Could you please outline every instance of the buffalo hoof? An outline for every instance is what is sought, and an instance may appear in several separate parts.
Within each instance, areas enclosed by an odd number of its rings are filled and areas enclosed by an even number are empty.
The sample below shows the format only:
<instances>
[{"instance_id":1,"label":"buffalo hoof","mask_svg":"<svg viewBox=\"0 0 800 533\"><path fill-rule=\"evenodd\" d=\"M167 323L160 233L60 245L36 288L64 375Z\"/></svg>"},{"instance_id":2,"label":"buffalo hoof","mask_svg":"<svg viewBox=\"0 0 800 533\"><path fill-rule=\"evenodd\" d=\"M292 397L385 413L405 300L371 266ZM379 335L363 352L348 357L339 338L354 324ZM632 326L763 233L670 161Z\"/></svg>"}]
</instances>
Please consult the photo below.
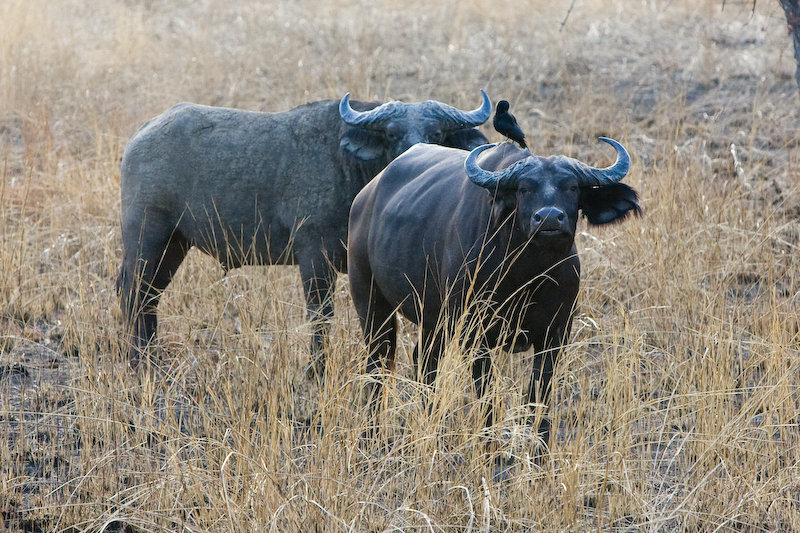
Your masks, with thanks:
<instances>
[{"instance_id":1,"label":"buffalo hoof","mask_svg":"<svg viewBox=\"0 0 800 533\"><path fill-rule=\"evenodd\" d=\"M146 352L135 346L130 348L128 355L128 365L131 369L136 370L141 366L143 362L146 364L148 360L148 357Z\"/></svg>"},{"instance_id":2,"label":"buffalo hoof","mask_svg":"<svg viewBox=\"0 0 800 533\"><path fill-rule=\"evenodd\" d=\"M500 456L495 459L494 464L493 481L496 483L507 481L514 476L518 468L514 457L512 456L508 458Z\"/></svg>"},{"instance_id":3,"label":"buffalo hoof","mask_svg":"<svg viewBox=\"0 0 800 533\"><path fill-rule=\"evenodd\" d=\"M162 367L164 363L161 352L154 347L150 342L143 347L132 346L128 353L128 367L132 370L136 372L146 371Z\"/></svg>"},{"instance_id":4,"label":"buffalo hoof","mask_svg":"<svg viewBox=\"0 0 800 533\"><path fill-rule=\"evenodd\" d=\"M310 360L304 368L304 372L307 379L317 382L321 384L324 383L325 372L326 368L326 356L323 350L311 355Z\"/></svg>"}]
</instances>

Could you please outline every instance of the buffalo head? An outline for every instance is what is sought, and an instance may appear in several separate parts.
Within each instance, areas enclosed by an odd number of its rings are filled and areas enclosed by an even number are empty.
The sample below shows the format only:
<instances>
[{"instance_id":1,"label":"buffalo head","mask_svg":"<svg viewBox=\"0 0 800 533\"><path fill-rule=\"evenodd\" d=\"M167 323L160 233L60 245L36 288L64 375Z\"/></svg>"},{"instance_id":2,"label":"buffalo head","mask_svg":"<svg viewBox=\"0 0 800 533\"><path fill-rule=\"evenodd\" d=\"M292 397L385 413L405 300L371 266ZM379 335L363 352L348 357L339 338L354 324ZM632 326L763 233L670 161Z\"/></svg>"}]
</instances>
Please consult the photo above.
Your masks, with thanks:
<instances>
[{"instance_id":1,"label":"buffalo head","mask_svg":"<svg viewBox=\"0 0 800 533\"><path fill-rule=\"evenodd\" d=\"M456 137L485 122L491 116L491 102L485 91L481 90L483 101L480 107L471 111L463 111L437 101L429 101L417 103L389 102L368 111L356 111L350 106L349 93L342 98L339 108L340 115L343 121L354 128L342 137L341 146L344 151L364 161L368 161L388 155L389 161L395 158L417 143L426 143L462 147L464 140ZM476 131L475 134L481 137L470 148L483 143L485 138Z\"/></svg>"},{"instance_id":2,"label":"buffalo head","mask_svg":"<svg viewBox=\"0 0 800 533\"><path fill-rule=\"evenodd\" d=\"M623 219L631 212L639 213L636 191L621 182L629 170L630 158L624 147L615 140L599 137L616 148L617 161L608 168L593 168L577 160L565 156L539 157L505 142L478 162L478 155L495 145L484 145L472 151L464 164L467 175L472 182L489 190L494 199L492 215L493 226L500 227L513 213L515 226L523 238L547 245L549 250L560 245L571 248L580 210L591 224L600 225ZM487 167L500 169L487 171Z\"/></svg>"}]
</instances>

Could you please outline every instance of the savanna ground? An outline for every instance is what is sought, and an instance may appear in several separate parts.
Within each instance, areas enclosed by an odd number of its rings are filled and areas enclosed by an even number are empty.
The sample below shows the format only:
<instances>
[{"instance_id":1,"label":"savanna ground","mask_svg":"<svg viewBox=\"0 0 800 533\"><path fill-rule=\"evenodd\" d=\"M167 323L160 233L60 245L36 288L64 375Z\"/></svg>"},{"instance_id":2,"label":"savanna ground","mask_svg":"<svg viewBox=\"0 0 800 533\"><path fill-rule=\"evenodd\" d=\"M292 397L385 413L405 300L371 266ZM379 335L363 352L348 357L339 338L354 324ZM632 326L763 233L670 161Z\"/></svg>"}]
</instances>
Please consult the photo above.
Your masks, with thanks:
<instances>
[{"instance_id":1,"label":"savanna ground","mask_svg":"<svg viewBox=\"0 0 800 533\"><path fill-rule=\"evenodd\" d=\"M798 337L800 212L797 92L790 39L778 1L598 0L569 1L327 2L296 1L4 0L0 13L0 531L585 531L800 531L800 341ZM556 429L549 454L537 464L521 393L532 354L496 354L498 371L490 396L503 416L484 431L468 374L469 352L451 346L435 391L417 385L409 361L415 330L405 324L397 374L388 382L381 439L360 439L369 421L362 395L365 352L343 275L339 285L328 378L322 386L305 378L308 337L298 272L289 267L239 269L227 275L208 257L192 252L161 304L160 366L150 371L129 370L114 285L120 254L119 161L126 142L142 123L180 101L275 112L322 98L438 100L470 110L478 105L481 87L495 100L508 99L536 154L567 154L601 167L614 157L599 134L622 140L634 158L627 182L640 190L644 216L603 230L579 225L583 280L571 342L561 356L550 414ZM514 465L498 477L496 464Z\"/></svg>"}]
</instances>

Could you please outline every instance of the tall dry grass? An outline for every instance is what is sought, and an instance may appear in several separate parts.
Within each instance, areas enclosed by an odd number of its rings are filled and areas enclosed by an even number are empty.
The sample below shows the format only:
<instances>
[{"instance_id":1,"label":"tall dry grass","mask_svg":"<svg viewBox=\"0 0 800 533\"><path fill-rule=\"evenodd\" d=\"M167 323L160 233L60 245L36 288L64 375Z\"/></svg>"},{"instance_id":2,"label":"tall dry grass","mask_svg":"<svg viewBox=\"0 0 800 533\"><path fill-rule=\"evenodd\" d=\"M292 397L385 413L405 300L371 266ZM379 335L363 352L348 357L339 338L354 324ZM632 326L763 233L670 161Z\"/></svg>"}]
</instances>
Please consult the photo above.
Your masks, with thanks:
<instances>
[{"instance_id":1,"label":"tall dry grass","mask_svg":"<svg viewBox=\"0 0 800 533\"><path fill-rule=\"evenodd\" d=\"M8 0L0 4L0 433L0 529L47 531L491 531L567 530L746 531L800 530L798 358L798 115L791 46L778 3L719 2L596 0L576 3L562 27L571 2L254 2L204 0L200 2ZM192 252L161 302L161 366L149 372L128 371L113 283L120 255L118 165L126 141L142 123L180 100L274 112L320 98L437 99L468 109L477 106L479 87L508 100L537 154L564 153L601 166L612 157L595 139L601 133L623 141L634 158L627 182L640 190L645 216L605 230L579 226L583 281L572 339L561 356L550 409L554 430L550 456L537 465L521 393L531 356L496 353L497 371L490 396L502 413L495 426L484 430L468 376L469 354L451 348L435 391L416 383L409 361L416 330L404 324L397 373L388 379L381 440L359 439L370 421L362 396L365 351L343 276L339 285L328 379L322 386L303 377L308 335L298 273L287 267L238 269L225 276L210 258ZM494 465L512 458L514 467L499 477Z\"/></svg>"}]
</instances>

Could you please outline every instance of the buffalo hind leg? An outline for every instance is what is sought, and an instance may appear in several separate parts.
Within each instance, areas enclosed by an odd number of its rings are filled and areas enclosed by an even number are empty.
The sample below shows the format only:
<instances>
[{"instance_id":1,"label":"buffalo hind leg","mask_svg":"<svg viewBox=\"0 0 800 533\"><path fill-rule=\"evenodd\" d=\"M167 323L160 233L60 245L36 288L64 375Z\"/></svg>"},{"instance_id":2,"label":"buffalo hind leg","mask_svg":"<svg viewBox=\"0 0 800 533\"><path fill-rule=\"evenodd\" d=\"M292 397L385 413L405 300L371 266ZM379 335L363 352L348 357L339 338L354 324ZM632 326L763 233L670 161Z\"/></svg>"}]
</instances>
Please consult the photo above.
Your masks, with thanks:
<instances>
[{"instance_id":1,"label":"buffalo hind leg","mask_svg":"<svg viewBox=\"0 0 800 533\"><path fill-rule=\"evenodd\" d=\"M366 387L368 408L371 415L372 425L366 434L372 436L376 435L378 414L383 396L383 378L382 374L385 369L391 372L395 370L395 357L397 333L397 321L395 315L395 309L372 283L367 283L370 293L368 297L368 306L364 314L362 309L358 309L368 349L366 372L369 377ZM354 301L365 301L359 298L354 293Z\"/></svg>"},{"instance_id":2,"label":"buffalo hind leg","mask_svg":"<svg viewBox=\"0 0 800 533\"><path fill-rule=\"evenodd\" d=\"M308 318L312 326L312 337L310 347L311 359L305 370L308 377L312 379L324 379L326 360L326 354L325 350L330 328L330 324L334 313L333 300L336 276L336 272L324 256L321 255L313 259L299 260Z\"/></svg>"},{"instance_id":3,"label":"buffalo hind leg","mask_svg":"<svg viewBox=\"0 0 800 533\"><path fill-rule=\"evenodd\" d=\"M140 246L139 250L126 247L117 283L121 299L121 308L130 342L129 358L131 366L137 366L146 353L148 346L154 341L157 331L157 308L161 295L170 282L188 252L188 246L184 238L178 235L172 235L165 246ZM150 253L138 252L147 249Z\"/></svg>"},{"instance_id":4,"label":"buffalo hind leg","mask_svg":"<svg viewBox=\"0 0 800 533\"><path fill-rule=\"evenodd\" d=\"M395 360L397 327L395 315L395 310L377 289L373 288L365 330L369 351L366 370L367 374L375 377L370 387L370 405L376 405L381 396L382 384L379 375L385 369L391 372L395 370Z\"/></svg>"},{"instance_id":5,"label":"buffalo hind leg","mask_svg":"<svg viewBox=\"0 0 800 533\"><path fill-rule=\"evenodd\" d=\"M428 387L433 385L438 372L438 365L445 346L444 340L445 336L440 327L433 331L421 328L420 339L413 351L413 363L417 374ZM479 353L473 361L472 368L472 375L478 399L482 399L485 393L487 385L491 382L492 374L491 357L489 351L481 347ZM490 426L493 419L491 405L487 411L486 426ZM420 350L423 354L420 359Z\"/></svg>"}]
</instances>

